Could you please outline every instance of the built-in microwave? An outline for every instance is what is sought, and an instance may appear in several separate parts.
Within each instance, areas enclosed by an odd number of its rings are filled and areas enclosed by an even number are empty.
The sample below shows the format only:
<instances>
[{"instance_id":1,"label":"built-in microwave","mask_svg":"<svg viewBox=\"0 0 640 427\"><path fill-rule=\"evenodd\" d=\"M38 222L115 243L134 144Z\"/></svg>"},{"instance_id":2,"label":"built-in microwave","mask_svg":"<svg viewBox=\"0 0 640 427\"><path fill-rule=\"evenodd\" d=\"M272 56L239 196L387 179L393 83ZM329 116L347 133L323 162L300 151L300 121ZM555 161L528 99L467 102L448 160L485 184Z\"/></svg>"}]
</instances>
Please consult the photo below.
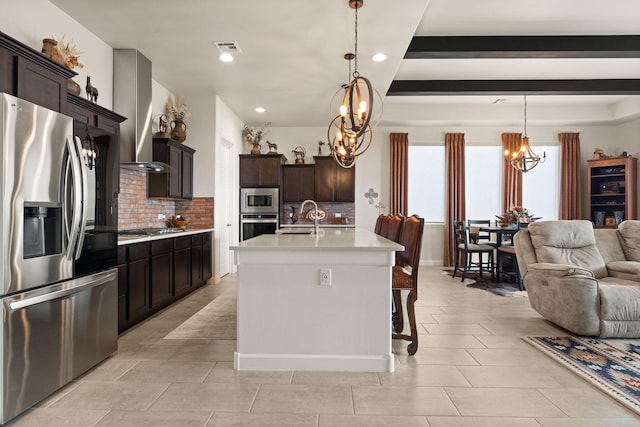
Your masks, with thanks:
<instances>
[{"instance_id":1,"label":"built-in microwave","mask_svg":"<svg viewBox=\"0 0 640 427\"><path fill-rule=\"evenodd\" d=\"M240 201L241 204L240 209L241 213L271 213L275 214L279 213L279 188L240 188Z\"/></svg>"}]
</instances>

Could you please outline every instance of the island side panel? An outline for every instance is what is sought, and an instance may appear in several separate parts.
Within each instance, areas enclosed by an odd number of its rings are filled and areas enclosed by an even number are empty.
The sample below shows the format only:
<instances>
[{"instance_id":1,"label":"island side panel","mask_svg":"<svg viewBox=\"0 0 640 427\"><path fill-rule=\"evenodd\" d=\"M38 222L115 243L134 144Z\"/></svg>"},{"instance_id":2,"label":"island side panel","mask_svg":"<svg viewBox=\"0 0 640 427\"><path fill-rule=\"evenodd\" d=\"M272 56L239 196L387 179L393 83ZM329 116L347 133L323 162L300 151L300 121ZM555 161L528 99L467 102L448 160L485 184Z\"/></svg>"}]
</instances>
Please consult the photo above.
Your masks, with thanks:
<instances>
[{"instance_id":1,"label":"island side panel","mask_svg":"<svg viewBox=\"0 0 640 427\"><path fill-rule=\"evenodd\" d=\"M260 370L338 370L361 371L393 371L393 357L391 343L391 268L394 257L394 251L340 250L307 250L277 251L279 263L275 263L271 252L265 248L265 252L253 250L240 252L237 257L239 279L238 296L238 336L235 369ZM331 269L331 286L319 286L319 271L327 268Z\"/></svg>"}]
</instances>

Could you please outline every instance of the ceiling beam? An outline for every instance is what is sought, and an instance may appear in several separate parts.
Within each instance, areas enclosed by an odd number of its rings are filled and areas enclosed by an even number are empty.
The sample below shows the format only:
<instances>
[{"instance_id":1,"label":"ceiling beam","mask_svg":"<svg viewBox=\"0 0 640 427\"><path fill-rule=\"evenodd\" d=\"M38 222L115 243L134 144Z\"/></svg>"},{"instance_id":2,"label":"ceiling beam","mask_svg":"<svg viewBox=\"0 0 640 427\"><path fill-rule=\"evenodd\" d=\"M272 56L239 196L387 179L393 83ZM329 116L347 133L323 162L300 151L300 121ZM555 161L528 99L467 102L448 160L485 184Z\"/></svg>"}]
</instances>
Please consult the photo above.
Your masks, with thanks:
<instances>
[{"instance_id":1,"label":"ceiling beam","mask_svg":"<svg viewBox=\"0 0 640 427\"><path fill-rule=\"evenodd\" d=\"M593 79L591 80L394 80L386 94L388 96L466 95L594 95L621 95L640 94L640 79Z\"/></svg>"},{"instance_id":2,"label":"ceiling beam","mask_svg":"<svg viewBox=\"0 0 640 427\"><path fill-rule=\"evenodd\" d=\"M572 36L414 36L405 54L404 59L439 58L640 58L640 35L605 35L601 36L585 35L576 35Z\"/></svg>"}]
</instances>

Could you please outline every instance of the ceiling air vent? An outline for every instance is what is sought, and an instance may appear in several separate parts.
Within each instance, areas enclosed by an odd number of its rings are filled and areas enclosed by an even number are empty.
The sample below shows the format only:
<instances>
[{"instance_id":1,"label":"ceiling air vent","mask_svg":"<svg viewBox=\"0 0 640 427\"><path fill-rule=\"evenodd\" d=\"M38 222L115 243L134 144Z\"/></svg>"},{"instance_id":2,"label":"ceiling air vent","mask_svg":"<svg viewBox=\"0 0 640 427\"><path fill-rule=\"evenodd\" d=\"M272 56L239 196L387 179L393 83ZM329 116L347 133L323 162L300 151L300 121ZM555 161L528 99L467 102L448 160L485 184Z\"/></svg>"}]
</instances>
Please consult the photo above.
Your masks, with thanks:
<instances>
[{"instance_id":1,"label":"ceiling air vent","mask_svg":"<svg viewBox=\"0 0 640 427\"><path fill-rule=\"evenodd\" d=\"M228 53L232 54L236 53L240 53L242 52L240 48L236 42L234 41L226 41L224 42L214 42L214 44L218 49L221 53Z\"/></svg>"}]
</instances>

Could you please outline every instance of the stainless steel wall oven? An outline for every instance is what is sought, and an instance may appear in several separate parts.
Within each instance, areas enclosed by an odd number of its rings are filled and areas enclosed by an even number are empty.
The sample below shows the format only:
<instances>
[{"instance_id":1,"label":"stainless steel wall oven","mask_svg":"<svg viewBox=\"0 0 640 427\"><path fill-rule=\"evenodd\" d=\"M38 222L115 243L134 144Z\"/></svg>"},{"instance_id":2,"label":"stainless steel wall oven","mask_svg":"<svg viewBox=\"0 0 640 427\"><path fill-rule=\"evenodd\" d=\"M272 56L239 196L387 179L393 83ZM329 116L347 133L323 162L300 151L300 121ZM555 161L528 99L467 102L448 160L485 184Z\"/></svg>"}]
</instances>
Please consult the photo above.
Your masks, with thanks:
<instances>
[{"instance_id":1,"label":"stainless steel wall oven","mask_svg":"<svg viewBox=\"0 0 640 427\"><path fill-rule=\"evenodd\" d=\"M240 240L242 241L264 234L274 234L278 227L279 219L279 214L241 214L240 223Z\"/></svg>"},{"instance_id":2,"label":"stainless steel wall oven","mask_svg":"<svg viewBox=\"0 0 640 427\"><path fill-rule=\"evenodd\" d=\"M273 234L277 230L279 223L279 188L240 188L240 242L263 234Z\"/></svg>"}]
</instances>

